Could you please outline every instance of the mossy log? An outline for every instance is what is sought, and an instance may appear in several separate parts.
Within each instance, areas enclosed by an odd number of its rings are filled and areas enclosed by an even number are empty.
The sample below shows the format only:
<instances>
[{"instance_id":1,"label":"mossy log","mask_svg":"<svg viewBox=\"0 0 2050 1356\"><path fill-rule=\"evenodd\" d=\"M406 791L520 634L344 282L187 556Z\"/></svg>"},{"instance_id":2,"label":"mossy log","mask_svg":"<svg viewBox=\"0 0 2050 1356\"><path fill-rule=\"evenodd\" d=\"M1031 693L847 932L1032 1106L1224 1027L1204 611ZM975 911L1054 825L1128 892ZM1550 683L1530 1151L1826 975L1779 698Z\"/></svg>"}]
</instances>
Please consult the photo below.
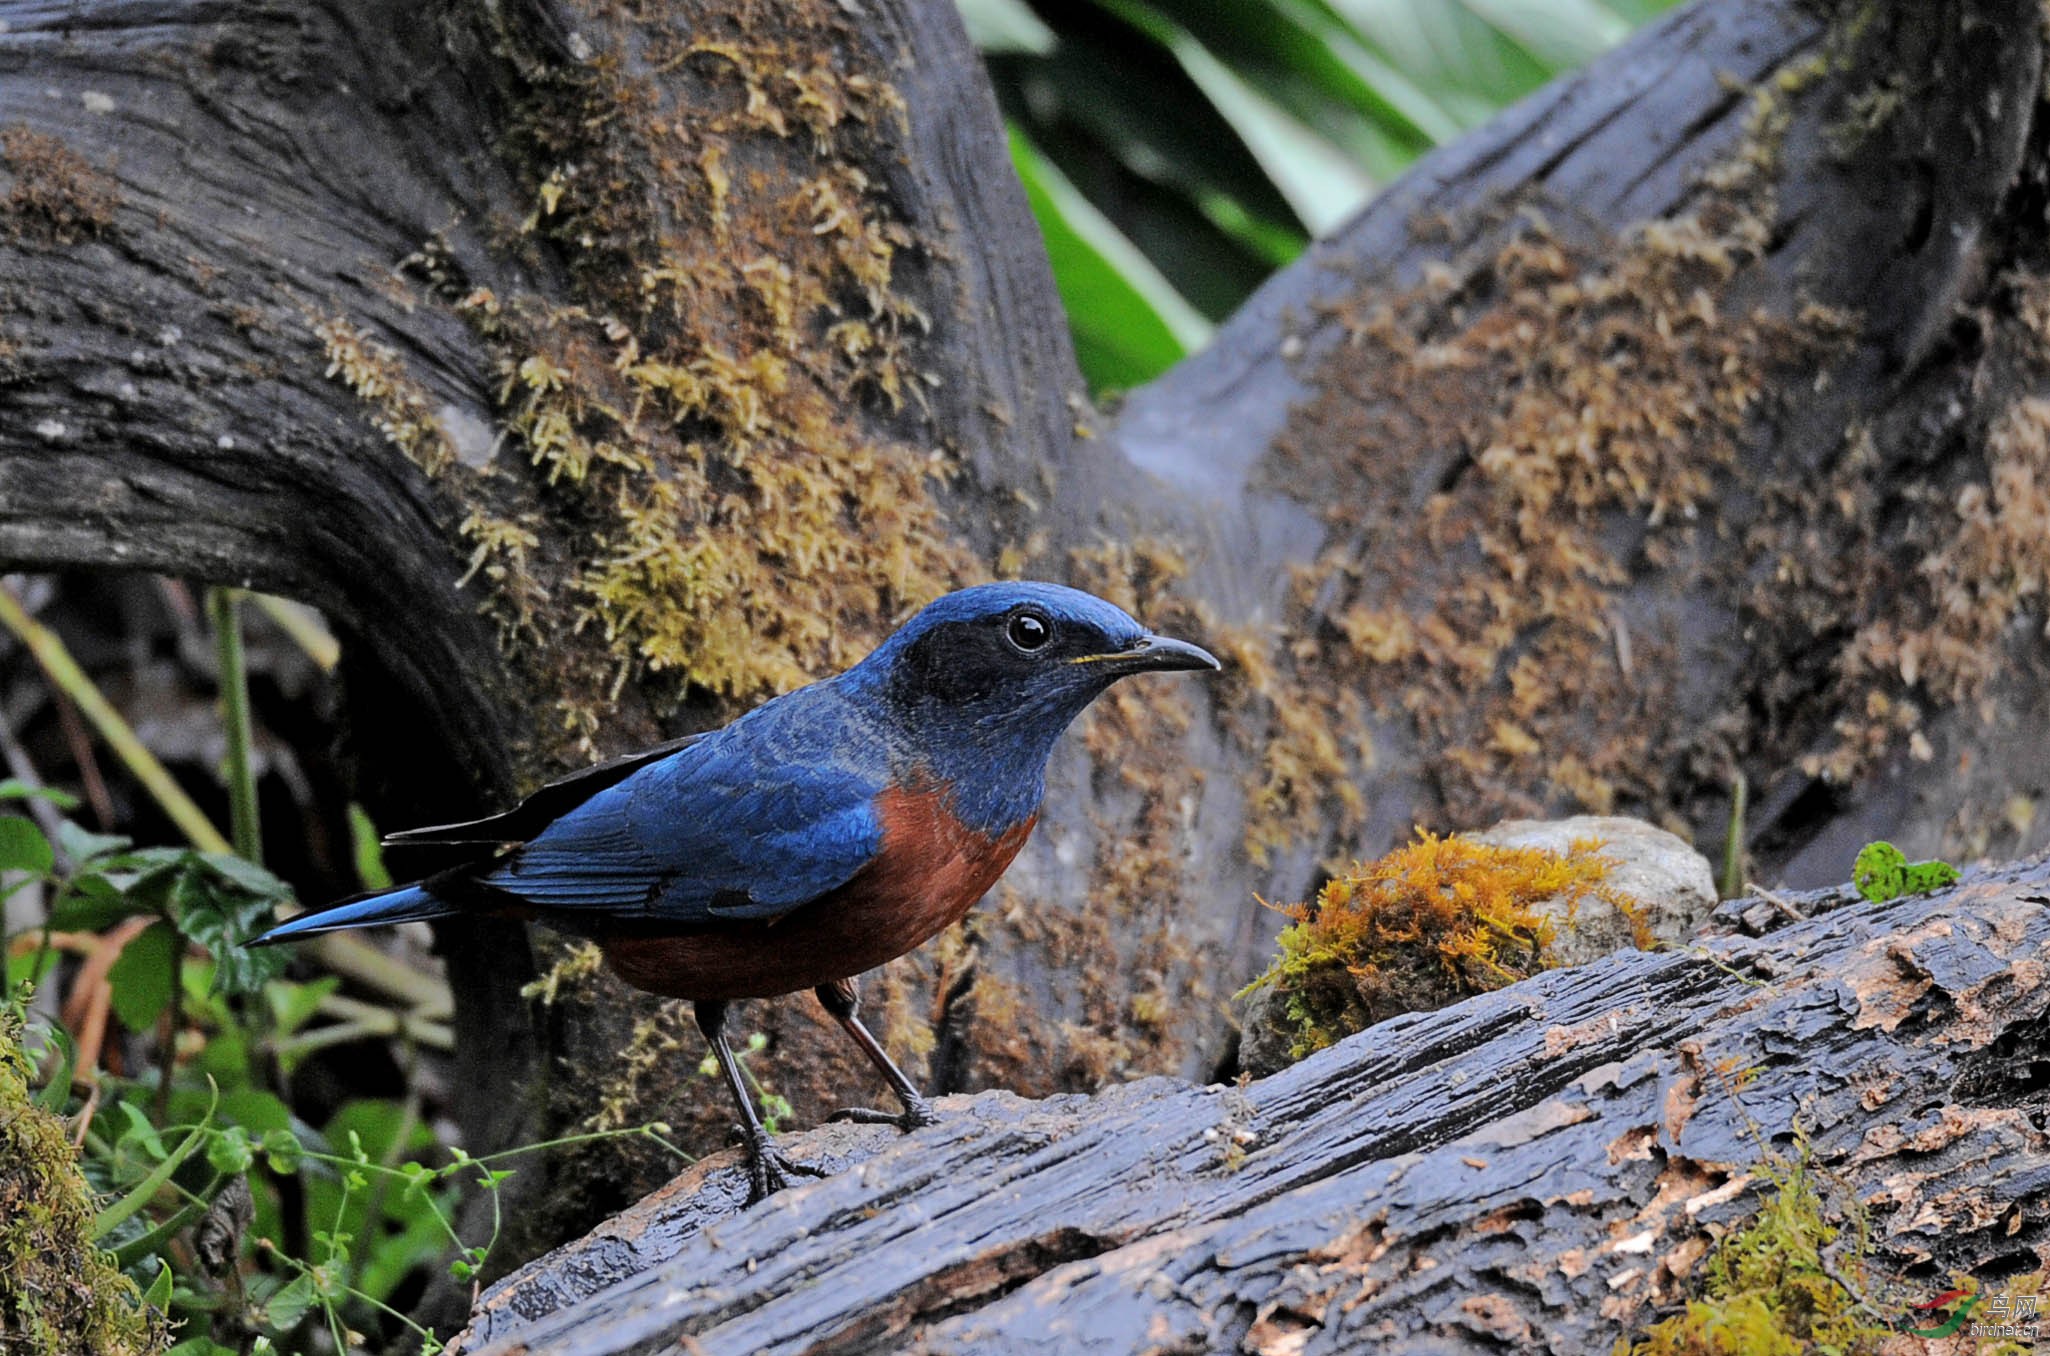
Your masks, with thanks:
<instances>
[{"instance_id":1,"label":"mossy log","mask_svg":"<svg viewBox=\"0 0 2050 1356\"><path fill-rule=\"evenodd\" d=\"M2050 1265L2050 1142L2043 1059L2050 1023L2050 863L1974 872L1957 888L1874 907L1847 889L1725 904L1694 947L1663 953L1625 952L1442 1009L1388 1021L1245 1088L1149 1079L1096 1094L1034 1102L995 1092L947 1101L942 1125L914 1134L836 1126L786 1138L785 1148L833 1172L745 1211L735 1154L705 1162L586 1239L532 1263L485 1297L460 1348L469 1355L590 1356L685 1349L706 1353L1075 1351L1602 1351L1678 1306L1696 1284L1710 1238L1753 1212L1773 1161L1808 1165L1849 1247L1862 1211L1872 1272L1895 1288L1857 1297L1887 1317L1970 1274L1988 1291Z\"/></svg>"},{"instance_id":2,"label":"mossy log","mask_svg":"<svg viewBox=\"0 0 2050 1356\"><path fill-rule=\"evenodd\" d=\"M1762 879L1839 880L1860 842L1886 836L1917 856L2022 855L2050 839L2033 731L2050 723L2041 484L2050 483L2050 305L2040 7L2031 1L1703 0L1429 160L1259 293L1210 347L1100 419L1083 399L1057 301L988 90L950 0L724 0L637 9L594 1L291 3L211 9L86 1L11 12L0 60L0 569L113 566L257 585L320 604L345 634L363 796L390 826L502 805L552 771L725 718L770 691L842 665L940 587L1000 569L1074 580L1202 637L1230 661L1223 683L1117 693L1060 756L1038 836L971 925L879 977L870 1001L893 1049L936 1089L1076 1090L1147 1072L1198 1078L1231 1063L1229 992L1260 969L1275 920L1253 898L1304 899L1331 857L1381 851L1410 830L1577 809L1641 814L1715 851L1736 774L1755 788L1746 845ZM659 1117L713 1143L726 1113L685 1058L689 1023L514 927L478 926L449 945L473 1148ZM630 1199L666 1168L604 1150L522 1174L524 1251ZM858 1061L797 1002L755 1006L739 1019L773 1040L765 1070L808 1120L859 1083Z\"/></svg>"}]
</instances>

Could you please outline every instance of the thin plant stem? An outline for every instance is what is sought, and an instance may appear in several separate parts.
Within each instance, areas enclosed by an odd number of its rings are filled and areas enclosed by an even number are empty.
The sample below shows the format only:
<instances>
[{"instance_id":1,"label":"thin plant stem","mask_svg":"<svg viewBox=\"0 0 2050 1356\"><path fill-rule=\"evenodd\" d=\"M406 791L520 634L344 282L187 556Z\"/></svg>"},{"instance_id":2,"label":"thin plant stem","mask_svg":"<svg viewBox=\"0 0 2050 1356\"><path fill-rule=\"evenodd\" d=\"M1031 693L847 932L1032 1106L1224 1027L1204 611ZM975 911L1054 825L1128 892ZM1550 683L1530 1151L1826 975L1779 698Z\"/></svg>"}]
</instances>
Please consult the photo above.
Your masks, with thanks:
<instances>
[{"instance_id":1,"label":"thin plant stem","mask_svg":"<svg viewBox=\"0 0 2050 1356\"><path fill-rule=\"evenodd\" d=\"M0 583L0 623L15 634L35 658L52 685L71 700L129 770L194 846L209 852L231 852L231 845L103 696L54 632L29 616L12 590Z\"/></svg>"},{"instance_id":2,"label":"thin plant stem","mask_svg":"<svg viewBox=\"0 0 2050 1356\"><path fill-rule=\"evenodd\" d=\"M226 778L230 805L231 836L236 854L259 866L262 860L259 814L252 759L253 735L246 660L241 627L239 591L215 586L207 591L207 608L215 636L223 722L227 746Z\"/></svg>"},{"instance_id":3,"label":"thin plant stem","mask_svg":"<svg viewBox=\"0 0 2050 1356\"><path fill-rule=\"evenodd\" d=\"M1743 865L1745 850L1745 823L1747 811L1748 785L1745 774L1739 769L1735 775L1732 787L1731 809L1724 848L1720 894L1724 899L1736 898L1743 893L1744 880Z\"/></svg>"}]
</instances>

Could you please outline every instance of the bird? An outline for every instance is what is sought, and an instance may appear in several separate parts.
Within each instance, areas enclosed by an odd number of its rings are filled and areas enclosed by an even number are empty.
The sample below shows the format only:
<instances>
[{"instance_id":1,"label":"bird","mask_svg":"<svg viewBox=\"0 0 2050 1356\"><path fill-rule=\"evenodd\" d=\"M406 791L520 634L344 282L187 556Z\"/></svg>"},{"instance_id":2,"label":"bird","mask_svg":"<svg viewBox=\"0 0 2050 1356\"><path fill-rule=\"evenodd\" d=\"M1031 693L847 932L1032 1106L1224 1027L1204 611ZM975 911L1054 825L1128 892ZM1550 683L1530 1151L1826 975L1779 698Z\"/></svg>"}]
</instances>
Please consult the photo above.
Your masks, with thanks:
<instances>
[{"instance_id":1,"label":"bird","mask_svg":"<svg viewBox=\"0 0 2050 1356\"><path fill-rule=\"evenodd\" d=\"M740 1115L752 1202L812 1170L783 1156L756 1113L724 1030L730 1003L810 990L888 1083L902 1114L855 1108L840 1116L913 1128L937 1121L932 1105L861 1022L856 977L907 953L963 918L1009 866L1037 824L1050 754L1068 725L1120 678L1151 671L1218 671L1219 661L1198 645L1151 632L1120 607L1082 590L1045 582L1009 581L969 586L929 602L853 668L768 700L725 725L587 768L539 789L500 815L390 834L388 845L435 845L464 859L413 884L366 893L293 918L250 940L259 947L344 929L480 914L524 918L595 942L621 980L655 994L688 1001Z\"/></svg>"}]
</instances>

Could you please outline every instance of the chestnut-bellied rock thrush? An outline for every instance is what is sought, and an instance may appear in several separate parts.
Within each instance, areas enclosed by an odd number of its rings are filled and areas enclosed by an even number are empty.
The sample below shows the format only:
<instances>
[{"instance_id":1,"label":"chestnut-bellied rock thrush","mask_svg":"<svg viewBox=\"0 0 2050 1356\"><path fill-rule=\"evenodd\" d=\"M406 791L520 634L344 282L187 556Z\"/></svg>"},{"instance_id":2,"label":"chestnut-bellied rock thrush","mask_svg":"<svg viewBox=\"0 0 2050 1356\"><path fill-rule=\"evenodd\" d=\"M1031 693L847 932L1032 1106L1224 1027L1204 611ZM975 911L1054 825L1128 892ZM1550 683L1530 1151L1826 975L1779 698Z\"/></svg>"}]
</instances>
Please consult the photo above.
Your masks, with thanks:
<instances>
[{"instance_id":1,"label":"chestnut-bellied rock thrush","mask_svg":"<svg viewBox=\"0 0 2050 1356\"><path fill-rule=\"evenodd\" d=\"M1218 669L1217 660L1193 644L1153 634L1116 606L1082 591L1042 582L980 584L937 599L849 671L770 700L724 727L593 767L548 786L497 817L395 833L388 842L474 849L469 860L410 885L373 893L295 918L252 940L255 946L346 928L473 914L526 917L597 942L620 977L653 993L690 1000L744 1123L753 1196L780 1189L794 1167L778 1154L755 1112L723 1030L728 1002L810 989L886 1078L903 1114L850 1113L912 1127L933 1121L933 1109L858 1018L854 977L910 951L962 917L1007 868L1036 823L1050 750L1072 720L1119 678L1144 671Z\"/></svg>"}]
</instances>

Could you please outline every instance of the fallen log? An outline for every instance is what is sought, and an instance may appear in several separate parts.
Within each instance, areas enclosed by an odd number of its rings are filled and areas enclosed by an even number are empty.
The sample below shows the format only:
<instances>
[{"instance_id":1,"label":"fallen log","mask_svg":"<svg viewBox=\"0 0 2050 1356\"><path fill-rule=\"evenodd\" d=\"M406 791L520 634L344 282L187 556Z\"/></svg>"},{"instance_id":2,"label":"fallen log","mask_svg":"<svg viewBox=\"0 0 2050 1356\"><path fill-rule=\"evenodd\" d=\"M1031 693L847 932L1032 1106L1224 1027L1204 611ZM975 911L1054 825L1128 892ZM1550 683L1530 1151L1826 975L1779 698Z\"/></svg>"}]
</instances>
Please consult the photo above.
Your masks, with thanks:
<instances>
[{"instance_id":1,"label":"fallen log","mask_svg":"<svg viewBox=\"0 0 2050 1356\"><path fill-rule=\"evenodd\" d=\"M1845 889L1725 903L1687 949L1621 953L1442 1009L1389 1020L1258 1083L1206 1087L1155 1077L1084 1096L1028 1101L998 1091L942 1100L943 1123L905 1137L886 1127L832 1125L785 1139L787 1150L831 1173L747 1210L737 1154L710 1158L592 1234L532 1263L487 1292L455 1349L503 1356L852 1351L1302 1351L1398 1343L1401 1350L1599 1352L1679 1305L1716 1231L1753 1213L1769 1161L1807 1161L1832 1211L1865 1212L1874 1273L1932 1294L1963 1273L1988 1284L2050 1265L2050 971L2050 860L1972 872L1950 890L1873 905Z\"/></svg>"}]
</instances>

